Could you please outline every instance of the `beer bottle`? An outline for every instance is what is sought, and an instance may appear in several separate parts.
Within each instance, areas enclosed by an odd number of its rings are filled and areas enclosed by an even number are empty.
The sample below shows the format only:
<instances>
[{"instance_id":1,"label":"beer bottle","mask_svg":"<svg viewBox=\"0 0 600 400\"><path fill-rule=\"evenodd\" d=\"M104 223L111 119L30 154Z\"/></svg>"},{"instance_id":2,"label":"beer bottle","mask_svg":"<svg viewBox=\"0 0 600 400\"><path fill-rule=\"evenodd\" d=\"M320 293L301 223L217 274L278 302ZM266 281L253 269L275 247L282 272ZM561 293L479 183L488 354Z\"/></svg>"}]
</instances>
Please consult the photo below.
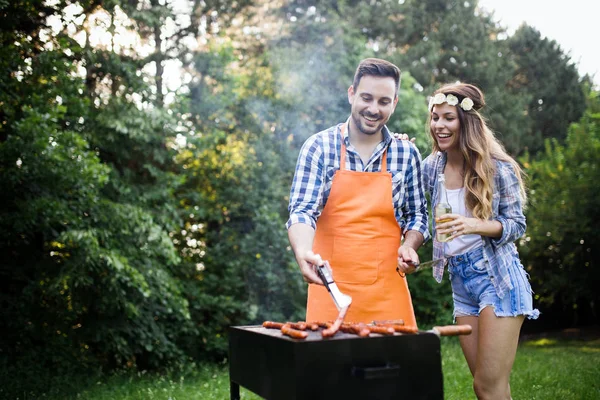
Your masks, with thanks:
<instances>
[{"instance_id":1,"label":"beer bottle","mask_svg":"<svg viewBox=\"0 0 600 400\"><path fill-rule=\"evenodd\" d=\"M441 220L437 220L438 217L444 214L452 213L452 209L449 203L448 198L445 182L445 178L444 174L440 174L438 180L438 191L439 201L435 208L434 215L436 219L436 224L438 224L450 221L450 219ZM449 234L442 234L436 233L438 242L446 242L451 235Z\"/></svg>"}]
</instances>

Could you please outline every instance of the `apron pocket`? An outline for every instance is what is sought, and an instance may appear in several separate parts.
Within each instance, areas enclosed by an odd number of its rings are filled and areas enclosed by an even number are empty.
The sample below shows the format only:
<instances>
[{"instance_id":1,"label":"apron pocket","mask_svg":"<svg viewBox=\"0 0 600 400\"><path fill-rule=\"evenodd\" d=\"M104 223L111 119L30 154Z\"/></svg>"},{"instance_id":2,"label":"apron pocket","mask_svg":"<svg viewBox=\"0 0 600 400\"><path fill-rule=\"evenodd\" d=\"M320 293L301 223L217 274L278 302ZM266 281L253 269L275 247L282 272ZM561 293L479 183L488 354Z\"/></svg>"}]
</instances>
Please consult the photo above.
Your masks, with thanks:
<instances>
[{"instance_id":1,"label":"apron pocket","mask_svg":"<svg viewBox=\"0 0 600 400\"><path fill-rule=\"evenodd\" d=\"M333 271L333 277L336 282L351 284L368 285L375 283L378 278L379 270L382 260L381 253L376 245L371 242L363 240L336 237L334 240L332 259L330 263Z\"/></svg>"}]
</instances>

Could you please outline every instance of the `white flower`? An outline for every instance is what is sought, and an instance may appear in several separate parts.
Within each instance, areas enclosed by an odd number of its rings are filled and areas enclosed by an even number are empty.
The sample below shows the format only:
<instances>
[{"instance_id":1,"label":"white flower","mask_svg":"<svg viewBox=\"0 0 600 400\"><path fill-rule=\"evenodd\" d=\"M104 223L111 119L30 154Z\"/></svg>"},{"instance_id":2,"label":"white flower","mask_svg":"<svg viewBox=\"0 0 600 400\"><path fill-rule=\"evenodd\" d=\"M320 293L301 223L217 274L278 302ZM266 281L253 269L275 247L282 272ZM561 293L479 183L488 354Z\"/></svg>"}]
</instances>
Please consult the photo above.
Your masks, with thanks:
<instances>
[{"instance_id":1,"label":"white flower","mask_svg":"<svg viewBox=\"0 0 600 400\"><path fill-rule=\"evenodd\" d=\"M459 102L458 98L452 94L448 94L446 97L447 104L451 106L456 106Z\"/></svg>"},{"instance_id":2,"label":"white flower","mask_svg":"<svg viewBox=\"0 0 600 400\"><path fill-rule=\"evenodd\" d=\"M458 97L452 94L446 95L442 93L439 93L432 97L429 98L429 110L431 111L434 105L437 105L441 104L446 103L451 106L455 106L459 105L459 101ZM474 102L469 98L465 98L460 103L460 107L465 111L469 111L474 107Z\"/></svg>"},{"instance_id":3,"label":"white flower","mask_svg":"<svg viewBox=\"0 0 600 400\"><path fill-rule=\"evenodd\" d=\"M445 94L441 93L437 93L439 94L436 94L433 100L433 104L437 105L442 104L446 101L446 97Z\"/></svg>"},{"instance_id":4,"label":"white flower","mask_svg":"<svg viewBox=\"0 0 600 400\"><path fill-rule=\"evenodd\" d=\"M469 111L473 108L474 102L469 98L464 98L460 104L460 107L465 111Z\"/></svg>"}]
</instances>

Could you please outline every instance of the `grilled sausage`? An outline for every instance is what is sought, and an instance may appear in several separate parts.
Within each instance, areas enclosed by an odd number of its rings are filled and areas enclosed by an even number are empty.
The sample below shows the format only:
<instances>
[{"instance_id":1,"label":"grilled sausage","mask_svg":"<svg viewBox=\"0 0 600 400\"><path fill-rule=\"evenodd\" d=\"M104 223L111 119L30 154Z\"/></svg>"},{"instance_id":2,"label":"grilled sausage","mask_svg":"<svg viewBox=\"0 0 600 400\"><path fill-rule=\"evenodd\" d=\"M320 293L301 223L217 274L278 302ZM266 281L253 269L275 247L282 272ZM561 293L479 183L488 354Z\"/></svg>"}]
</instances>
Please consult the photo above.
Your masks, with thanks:
<instances>
[{"instance_id":1,"label":"grilled sausage","mask_svg":"<svg viewBox=\"0 0 600 400\"><path fill-rule=\"evenodd\" d=\"M282 328L284 324L279 322L265 321L262 325L263 327L271 329L280 329Z\"/></svg>"},{"instance_id":2,"label":"grilled sausage","mask_svg":"<svg viewBox=\"0 0 600 400\"><path fill-rule=\"evenodd\" d=\"M310 329L311 331L315 331L319 329L319 326L317 322L311 322L299 321L296 323L300 324L304 324L306 325L306 329Z\"/></svg>"},{"instance_id":3,"label":"grilled sausage","mask_svg":"<svg viewBox=\"0 0 600 400\"><path fill-rule=\"evenodd\" d=\"M472 333L472 327L469 325L450 325L446 326L439 326L433 327L433 331L438 333L441 336L449 336L464 335L468 335Z\"/></svg>"},{"instance_id":4,"label":"grilled sausage","mask_svg":"<svg viewBox=\"0 0 600 400\"><path fill-rule=\"evenodd\" d=\"M303 331L307 329L307 324L303 322L294 323L292 322L286 322L286 324L289 324L291 328Z\"/></svg>"},{"instance_id":5,"label":"grilled sausage","mask_svg":"<svg viewBox=\"0 0 600 400\"><path fill-rule=\"evenodd\" d=\"M405 325L404 320L400 319L395 319L397 320L375 320L371 322L373 323L371 324L380 326L382 325L386 326L391 325Z\"/></svg>"},{"instance_id":6,"label":"grilled sausage","mask_svg":"<svg viewBox=\"0 0 600 400\"><path fill-rule=\"evenodd\" d=\"M333 322L319 321L315 321L311 322L308 322L308 324L313 324L318 326L316 327L328 328L332 323Z\"/></svg>"},{"instance_id":7,"label":"grilled sausage","mask_svg":"<svg viewBox=\"0 0 600 400\"><path fill-rule=\"evenodd\" d=\"M307 323L308 328L312 331L317 331L319 329L319 325L315 323Z\"/></svg>"},{"instance_id":8,"label":"grilled sausage","mask_svg":"<svg viewBox=\"0 0 600 400\"><path fill-rule=\"evenodd\" d=\"M390 326L394 329L395 332L402 333L415 334L418 332L418 328L415 326L410 326L396 325L392 325L394 326Z\"/></svg>"},{"instance_id":9,"label":"grilled sausage","mask_svg":"<svg viewBox=\"0 0 600 400\"><path fill-rule=\"evenodd\" d=\"M346 307L341 309L339 314L335 322L329 327L321 332L322 333L322 337L331 337L335 335L339 329L343 322L343 320L347 312L349 307Z\"/></svg>"},{"instance_id":10,"label":"grilled sausage","mask_svg":"<svg viewBox=\"0 0 600 400\"><path fill-rule=\"evenodd\" d=\"M348 333L355 334L361 337L366 337L370 335L370 331L369 329L365 324L361 323L354 323L350 324L344 324L340 327L340 331Z\"/></svg>"},{"instance_id":11,"label":"grilled sausage","mask_svg":"<svg viewBox=\"0 0 600 400\"><path fill-rule=\"evenodd\" d=\"M376 333L386 335L393 335L395 332L395 328L392 326L368 326L367 329L372 333Z\"/></svg>"},{"instance_id":12,"label":"grilled sausage","mask_svg":"<svg viewBox=\"0 0 600 400\"><path fill-rule=\"evenodd\" d=\"M284 324L281 328L281 332L285 335L289 336L295 339L304 339L308 336L308 332L298 330L294 329L288 324Z\"/></svg>"}]
</instances>

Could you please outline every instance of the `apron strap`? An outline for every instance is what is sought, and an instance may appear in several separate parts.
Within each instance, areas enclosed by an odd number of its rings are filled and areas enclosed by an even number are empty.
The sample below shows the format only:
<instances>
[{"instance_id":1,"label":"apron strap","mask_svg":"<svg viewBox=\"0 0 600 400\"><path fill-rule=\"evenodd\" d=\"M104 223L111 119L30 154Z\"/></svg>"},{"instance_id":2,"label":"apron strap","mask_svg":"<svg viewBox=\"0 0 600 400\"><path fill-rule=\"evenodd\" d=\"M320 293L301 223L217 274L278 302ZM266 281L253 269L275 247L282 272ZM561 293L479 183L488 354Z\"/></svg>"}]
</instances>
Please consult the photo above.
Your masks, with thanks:
<instances>
[{"instance_id":1,"label":"apron strap","mask_svg":"<svg viewBox=\"0 0 600 400\"><path fill-rule=\"evenodd\" d=\"M345 163L346 149L344 135L347 126L349 122L346 122L341 126L340 130L341 150L340 148L341 153L340 160L340 170L345 170ZM387 147L382 154L381 168L381 172L387 172Z\"/></svg>"}]
</instances>

